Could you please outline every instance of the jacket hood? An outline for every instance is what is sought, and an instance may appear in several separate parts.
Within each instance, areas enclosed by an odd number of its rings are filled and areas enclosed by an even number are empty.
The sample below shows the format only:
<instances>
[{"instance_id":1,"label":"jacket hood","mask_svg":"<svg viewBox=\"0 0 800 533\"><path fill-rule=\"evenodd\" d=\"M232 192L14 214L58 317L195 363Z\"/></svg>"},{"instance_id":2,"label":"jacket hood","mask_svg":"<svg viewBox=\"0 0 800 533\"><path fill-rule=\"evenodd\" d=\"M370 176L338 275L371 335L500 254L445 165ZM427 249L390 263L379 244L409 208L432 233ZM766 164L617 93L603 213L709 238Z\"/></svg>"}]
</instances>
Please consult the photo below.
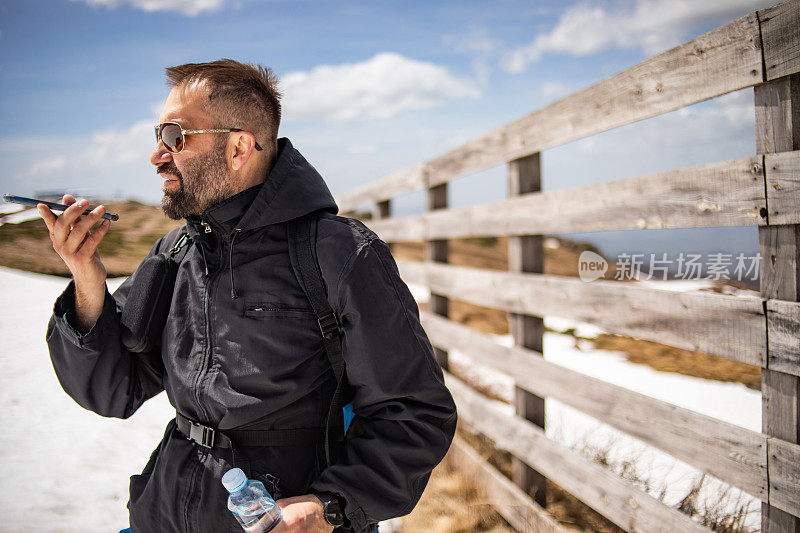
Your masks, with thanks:
<instances>
[{"instance_id":1,"label":"jacket hood","mask_svg":"<svg viewBox=\"0 0 800 533\"><path fill-rule=\"evenodd\" d=\"M233 229L228 222L239 218L239 223L234 226L242 230L249 230L290 220L318 210L324 210L334 214L338 213L338 208L331 193L323 179L313 166L294 147L286 137L278 139L276 161L263 184L244 191L206 209L200 218L212 225L223 229L226 234ZM196 229L200 221L197 217L187 217L187 222Z\"/></svg>"}]
</instances>

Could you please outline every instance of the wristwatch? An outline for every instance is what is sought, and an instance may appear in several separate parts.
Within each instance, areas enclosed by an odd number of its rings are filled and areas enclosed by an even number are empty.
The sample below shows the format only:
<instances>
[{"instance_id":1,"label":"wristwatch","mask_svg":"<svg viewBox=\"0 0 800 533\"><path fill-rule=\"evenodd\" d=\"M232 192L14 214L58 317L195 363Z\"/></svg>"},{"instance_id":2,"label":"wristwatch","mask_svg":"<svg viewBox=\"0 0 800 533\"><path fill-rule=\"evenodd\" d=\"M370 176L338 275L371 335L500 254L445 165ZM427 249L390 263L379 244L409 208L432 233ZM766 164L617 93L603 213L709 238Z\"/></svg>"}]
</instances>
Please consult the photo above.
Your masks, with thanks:
<instances>
[{"instance_id":1,"label":"wristwatch","mask_svg":"<svg viewBox=\"0 0 800 533\"><path fill-rule=\"evenodd\" d=\"M341 498L336 494L328 492L315 492L314 495L321 501L324 506L323 514L327 523L334 526L341 526L345 524L345 517L343 512Z\"/></svg>"}]
</instances>

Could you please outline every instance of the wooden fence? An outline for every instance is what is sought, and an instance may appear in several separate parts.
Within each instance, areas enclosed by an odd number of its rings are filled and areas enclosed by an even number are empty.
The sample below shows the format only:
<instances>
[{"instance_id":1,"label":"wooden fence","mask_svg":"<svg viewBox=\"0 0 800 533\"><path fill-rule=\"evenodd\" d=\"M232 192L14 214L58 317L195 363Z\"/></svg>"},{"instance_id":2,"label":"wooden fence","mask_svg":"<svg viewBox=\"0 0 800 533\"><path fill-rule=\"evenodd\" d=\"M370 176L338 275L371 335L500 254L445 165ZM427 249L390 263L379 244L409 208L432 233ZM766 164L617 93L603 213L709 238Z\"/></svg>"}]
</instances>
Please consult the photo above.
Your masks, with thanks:
<instances>
[{"instance_id":1,"label":"wooden fence","mask_svg":"<svg viewBox=\"0 0 800 533\"><path fill-rule=\"evenodd\" d=\"M545 397L558 399L762 500L762 531L800 532L800 218L800 0L792 0L751 14L658 55L431 160L372 183L337 199L342 212L350 212L369 204L377 205L371 227L385 241L426 241L426 262L397 261L405 280L431 288L430 309L421 315L464 423L491 438L497 447L514 455L514 478L511 482L457 437L452 448L460 463L486 487L500 513L519 531L563 531L545 509L545 478L553 481L625 530L646 532L709 531L684 515L578 453L544 436ZM755 432L606 383L548 362L542 357L543 317L551 315L593 323L609 331L720 356L762 367L763 432ZM710 293L679 293L608 281L585 283L577 279L543 274L543 234L583 231L728 226L758 226L760 253L760 298ZM606 183L546 193L541 192L540 151L751 86L755 93L756 155ZM509 417L493 402L448 372L447 350L460 350L478 363L505 372L515 379L517 417ZM502 163L507 163L509 199L463 208L447 209L447 183L453 178ZM448 265L448 238L509 235L509 272L502 272ZM507 311L515 346L506 348L488 336L447 319L449 298ZM391 217L391 198L416 190L427 190L428 212L417 216Z\"/></svg>"}]
</instances>

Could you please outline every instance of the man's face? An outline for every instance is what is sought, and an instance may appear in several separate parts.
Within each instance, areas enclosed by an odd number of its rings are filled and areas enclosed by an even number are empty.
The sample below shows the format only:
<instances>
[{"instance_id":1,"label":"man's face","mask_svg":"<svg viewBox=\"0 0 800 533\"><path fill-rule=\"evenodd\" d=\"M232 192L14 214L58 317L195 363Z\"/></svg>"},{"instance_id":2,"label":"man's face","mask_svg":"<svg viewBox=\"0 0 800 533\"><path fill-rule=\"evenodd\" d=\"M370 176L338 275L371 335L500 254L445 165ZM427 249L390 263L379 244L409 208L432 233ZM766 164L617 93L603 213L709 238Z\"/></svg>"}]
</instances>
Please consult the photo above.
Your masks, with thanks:
<instances>
[{"instance_id":1,"label":"man's face","mask_svg":"<svg viewBox=\"0 0 800 533\"><path fill-rule=\"evenodd\" d=\"M169 218L177 220L190 215L199 215L207 208L232 195L231 181L225 154L227 136L223 134L187 134L185 138L185 145L179 153L170 153L161 141L157 144L150 157L150 162L157 166L157 171L165 180L162 187L164 195L161 202L162 209ZM171 91L159 120L161 122L176 122L184 129L202 129L214 127L213 121L203 108L202 104L205 97L202 87L192 86L176 87Z\"/></svg>"}]
</instances>

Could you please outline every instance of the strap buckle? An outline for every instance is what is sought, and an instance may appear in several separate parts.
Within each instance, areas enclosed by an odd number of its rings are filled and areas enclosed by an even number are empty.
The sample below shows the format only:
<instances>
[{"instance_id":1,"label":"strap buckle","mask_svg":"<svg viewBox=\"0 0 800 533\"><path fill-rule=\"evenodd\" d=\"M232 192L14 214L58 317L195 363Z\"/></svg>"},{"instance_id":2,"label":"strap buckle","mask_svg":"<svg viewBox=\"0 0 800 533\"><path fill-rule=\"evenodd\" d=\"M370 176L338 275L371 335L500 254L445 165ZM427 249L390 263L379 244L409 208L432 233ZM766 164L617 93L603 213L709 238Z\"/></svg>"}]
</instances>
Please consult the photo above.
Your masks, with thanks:
<instances>
[{"instance_id":1,"label":"strap buckle","mask_svg":"<svg viewBox=\"0 0 800 533\"><path fill-rule=\"evenodd\" d=\"M214 429L192 421L190 426L189 439L204 447L213 448L216 440L216 431Z\"/></svg>"},{"instance_id":2,"label":"strap buckle","mask_svg":"<svg viewBox=\"0 0 800 533\"><path fill-rule=\"evenodd\" d=\"M169 251L170 254L174 256L180 251L183 246L191 241L191 237L187 234L183 233L173 247Z\"/></svg>"},{"instance_id":3,"label":"strap buckle","mask_svg":"<svg viewBox=\"0 0 800 533\"><path fill-rule=\"evenodd\" d=\"M331 339L341 334L341 328L337 317L334 312L331 312L318 318L318 324L323 337L327 339Z\"/></svg>"}]
</instances>

